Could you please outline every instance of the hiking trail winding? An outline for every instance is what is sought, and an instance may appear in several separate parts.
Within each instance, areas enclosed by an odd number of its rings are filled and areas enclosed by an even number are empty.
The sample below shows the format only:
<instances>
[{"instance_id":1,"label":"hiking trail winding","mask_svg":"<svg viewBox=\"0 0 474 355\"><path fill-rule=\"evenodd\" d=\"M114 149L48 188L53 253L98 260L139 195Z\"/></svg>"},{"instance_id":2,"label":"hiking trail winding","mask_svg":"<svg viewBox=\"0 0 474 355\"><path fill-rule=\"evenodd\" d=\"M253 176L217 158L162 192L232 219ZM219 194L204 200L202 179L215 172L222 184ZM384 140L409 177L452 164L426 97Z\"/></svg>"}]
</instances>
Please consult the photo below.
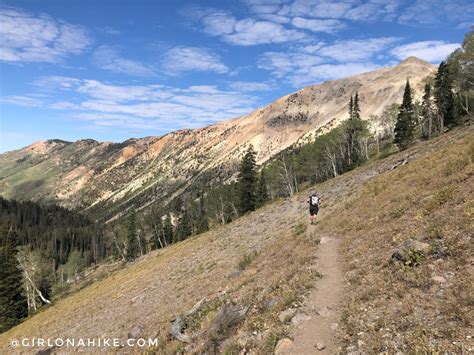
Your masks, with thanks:
<instances>
[{"instance_id":1,"label":"hiking trail winding","mask_svg":"<svg viewBox=\"0 0 474 355\"><path fill-rule=\"evenodd\" d=\"M279 354L328 354L337 353L338 349L338 345L336 341L336 336L338 325L340 304L342 296L343 282L343 277L339 259L339 245L340 241L337 237L325 235L318 236L318 224L314 225L309 225L307 233L315 235L316 238L320 239L320 246L317 253L317 270L321 273L322 277L316 281L314 288L307 297L300 311L307 316L300 322L295 325L291 332L291 336L293 340L292 345Z\"/></svg>"}]
</instances>

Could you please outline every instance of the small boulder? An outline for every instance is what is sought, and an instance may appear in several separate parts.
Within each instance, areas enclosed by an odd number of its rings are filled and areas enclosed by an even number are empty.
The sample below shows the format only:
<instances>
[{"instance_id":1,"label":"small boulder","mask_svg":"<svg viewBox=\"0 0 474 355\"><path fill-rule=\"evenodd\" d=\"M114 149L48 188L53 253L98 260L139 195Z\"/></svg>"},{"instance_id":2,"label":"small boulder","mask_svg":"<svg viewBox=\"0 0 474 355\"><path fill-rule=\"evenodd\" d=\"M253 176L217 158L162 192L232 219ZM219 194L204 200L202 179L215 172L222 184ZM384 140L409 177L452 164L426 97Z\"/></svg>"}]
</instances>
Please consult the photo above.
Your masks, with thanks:
<instances>
[{"instance_id":1,"label":"small boulder","mask_svg":"<svg viewBox=\"0 0 474 355\"><path fill-rule=\"evenodd\" d=\"M289 351L290 351L293 346L293 342L291 339L287 338L284 338L279 340L275 348L275 355L286 353Z\"/></svg>"},{"instance_id":2,"label":"small boulder","mask_svg":"<svg viewBox=\"0 0 474 355\"><path fill-rule=\"evenodd\" d=\"M315 346L315 348L319 351L321 351L325 349L326 347L326 345L324 343L320 342L318 342Z\"/></svg>"},{"instance_id":3,"label":"small boulder","mask_svg":"<svg viewBox=\"0 0 474 355\"><path fill-rule=\"evenodd\" d=\"M329 307L326 306L322 307L317 310L317 314L323 317L329 317L333 315L334 313L334 311Z\"/></svg>"},{"instance_id":4,"label":"small boulder","mask_svg":"<svg viewBox=\"0 0 474 355\"><path fill-rule=\"evenodd\" d=\"M295 325L296 325L304 321L311 319L311 317L303 313L297 313L291 320L291 322Z\"/></svg>"},{"instance_id":5,"label":"small boulder","mask_svg":"<svg viewBox=\"0 0 474 355\"><path fill-rule=\"evenodd\" d=\"M431 278L434 282L439 283L446 283L447 281L444 277L437 275L435 275Z\"/></svg>"},{"instance_id":6,"label":"small boulder","mask_svg":"<svg viewBox=\"0 0 474 355\"><path fill-rule=\"evenodd\" d=\"M238 271L234 271L228 274L228 278L230 279L235 278L239 276L240 276L241 272L240 270L236 270Z\"/></svg>"},{"instance_id":7,"label":"small boulder","mask_svg":"<svg viewBox=\"0 0 474 355\"><path fill-rule=\"evenodd\" d=\"M284 323L290 321L296 313L297 310L293 308L290 308L280 313L278 317L281 322Z\"/></svg>"},{"instance_id":8,"label":"small boulder","mask_svg":"<svg viewBox=\"0 0 474 355\"><path fill-rule=\"evenodd\" d=\"M419 253L426 255L428 254L431 248L429 244L418 241L412 239L408 239L401 244L397 249L393 251L391 258L392 261L400 261L404 262L410 259L410 255L414 252Z\"/></svg>"}]
</instances>

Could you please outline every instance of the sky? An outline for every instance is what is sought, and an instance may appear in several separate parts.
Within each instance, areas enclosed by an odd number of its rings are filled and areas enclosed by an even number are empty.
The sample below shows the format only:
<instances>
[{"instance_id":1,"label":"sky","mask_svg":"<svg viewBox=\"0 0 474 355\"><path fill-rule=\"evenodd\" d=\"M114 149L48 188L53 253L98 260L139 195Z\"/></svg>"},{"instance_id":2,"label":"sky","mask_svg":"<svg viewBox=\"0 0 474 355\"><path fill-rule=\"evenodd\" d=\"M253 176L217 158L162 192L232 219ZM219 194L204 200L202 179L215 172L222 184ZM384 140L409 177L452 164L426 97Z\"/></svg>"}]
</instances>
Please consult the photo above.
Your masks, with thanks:
<instances>
[{"instance_id":1,"label":"sky","mask_svg":"<svg viewBox=\"0 0 474 355\"><path fill-rule=\"evenodd\" d=\"M37 140L54 138L72 141L88 138L104 141L122 141L132 137L159 135L178 129L200 127L248 113L305 86L394 65L409 56L415 56L436 64L459 46L465 34L474 22L474 7L471 0L373 0L369 1L349 0L236 0L232 1L126 0L0 0L0 152L21 148Z\"/></svg>"}]
</instances>

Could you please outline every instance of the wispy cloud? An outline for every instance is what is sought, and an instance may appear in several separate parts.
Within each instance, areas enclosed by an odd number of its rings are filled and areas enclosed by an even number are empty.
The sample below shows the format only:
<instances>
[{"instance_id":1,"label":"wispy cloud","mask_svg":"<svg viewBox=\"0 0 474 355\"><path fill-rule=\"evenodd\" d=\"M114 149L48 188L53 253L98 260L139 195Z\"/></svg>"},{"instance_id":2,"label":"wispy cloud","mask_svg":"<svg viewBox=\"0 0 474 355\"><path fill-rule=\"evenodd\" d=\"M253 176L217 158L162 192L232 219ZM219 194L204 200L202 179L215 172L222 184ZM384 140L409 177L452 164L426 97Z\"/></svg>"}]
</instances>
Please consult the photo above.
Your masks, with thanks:
<instances>
[{"instance_id":1,"label":"wispy cloud","mask_svg":"<svg viewBox=\"0 0 474 355\"><path fill-rule=\"evenodd\" d=\"M156 76L155 70L150 66L140 62L140 61L125 58L121 56L117 48L105 45L103 45L96 49L93 55L93 62L100 68L118 73L141 77Z\"/></svg>"},{"instance_id":2,"label":"wispy cloud","mask_svg":"<svg viewBox=\"0 0 474 355\"><path fill-rule=\"evenodd\" d=\"M43 106L43 104L41 100L27 96L23 96L11 95L12 96L7 96L0 98L0 102L19 106L32 107L39 107Z\"/></svg>"},{"instance_id":3,"label":"wispy cloud","mask_svg":"<svg viewBox=\"0 0 474 355\"><path fill-rule=\"evenodd\" d=\"M471 0L418 0L404 9L398 18L398 21L403 24L410 25L425 25L430 26L439 23L447 23L459 25L459 24L467 22L474 23L474 7Z\"/></svg>"},{"instance_id":4,"label":"wispy cloud","mask_svg":"<svg viewBox=\"0 0 474 355\"><path fill-rule=\"evenodd\" d=\"M262 69L269 70L273 76L282 79L295 87L318 83L324 80L337 79L358 74L376 69L380 66L371 62L349 62L341 64L325 63L323 58L318 56L301 53L268 52L260 57L258 66Z\"/></svg>"},{"instance_id":5,"label":"wispy cloud","mask_svg":"<svg viewBox=\"0 0 474 355\"><path fill-rule=\"evenodd\" d=\"M456 43L449 43L442 41L420 41L395 47L391 52L395 57L402 60L410 56L414 56L425 60L434 63L438 63L445 59L451 53L456 49L460 47L460 44Z\"/></svg>"},{"instance_id":6,"label":"wispy cloud","mask_svg":"<svg viewBox=\"0 0 474 355\"><path fill-rule=\"evenodd\" d=\"M166 73L174 75L189 71L208 71L223 74L229 72L229 68L222 62L219 56L208 49L204 48L194 47L179 46L167 50L163 56L161 63L162 68Z\"/></svg>"},{"instance_id":7,"label":"wispy cloud","mask_svg":"<svg viewBox=\"0 0 474 355\"><path fill-rule=\"evenodd\" d=\"M80 54L91 44L91 40L85 28L65 22L61 20L57 20L45 14L38 15L12 8L2 8L0 11L0 60L7 62L41 62L56 63L61 61L70 54Z\"/></svg>"},{"instance_id":8,"label":"wispy cloud","mask_svg":"<svg viewBox=\"0 0 474 355\"><path fill-rule=\"evenodd\" d=\"M296 17L292 19L291 24L296 27L308 30L314 32L321 32L332 33L345 28L345 24L338 20L332 19L308 19L301 17Z\"/></svg>"},{"instance_id":9,"label":"wispy cloud","mask_svg":"<svg viewBox=\"0 0 474 355\"><path fill-rule=\"evenodd\" d=\"M268 83L263 82L243 81L236 81L231 83L230 84L229 82L228 87L232 89L241 92L248 92L267 91L271 90L275 87L274 86Z\"/></svg>"},{"instance_id":10,"label":"wispy cloud","mask_svg":"<svg viewBox=\"0 0 474 355\"><path fill-rule=\"evenodd\" d=\"M69 116L104 126L115 125L119 127L151 127L163 129L186 127L196 127L215 122L222 119L235 117L249 112L254 109L258 102L256 97L247 94L243 87L226 90L222 90L213 85L201 85L184 88L165 86L159 84L141 85L117 85L94 80L79 79L64 77L43 77L39 81L44 89L49 84L49 89L60 88L69 94L69 99L51 103L48 107L53 109L67 111Z\"/></svg>"},{"instance_id":11,"label":"wispy cloud","mask_svg":"<svg viewBox=\"0 0 474 355\"><path fill-rule=\"evenodd\" d=\"M340 62L347 62L362 61L370 59L375 54L384 51L392 45L401 39L394 37L383 37L381 38L374 38L350 40L338 42L327 46L323 46L318 50L318 54L322 56L331 58Z\"/></svg>"}]
</instances>

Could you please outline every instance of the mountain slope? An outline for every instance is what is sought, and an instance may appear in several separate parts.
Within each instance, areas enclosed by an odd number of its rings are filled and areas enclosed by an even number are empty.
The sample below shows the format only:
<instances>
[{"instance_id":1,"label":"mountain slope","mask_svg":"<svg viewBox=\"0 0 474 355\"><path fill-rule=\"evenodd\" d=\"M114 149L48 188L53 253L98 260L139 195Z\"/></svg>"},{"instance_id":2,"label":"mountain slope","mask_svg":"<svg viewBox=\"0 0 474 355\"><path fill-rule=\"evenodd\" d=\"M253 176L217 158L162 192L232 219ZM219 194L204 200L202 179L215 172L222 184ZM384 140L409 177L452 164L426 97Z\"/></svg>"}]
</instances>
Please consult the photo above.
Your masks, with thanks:
<instances>
[{"instance_id":1,"label":"mountain slope","mask_svg":"<svg viewBox=\"0 0 474 355\"><path fill-rule=\"evenodd\" d=\"M472 324L472 219L474 195L474 127L465 127L381 160L372 162L314 187L323 196L320 222L313 231L306 229L307 217L306 192L264 207L227 225L147 255L112 275L68 297L0 336L0 349L6 350L11 339L42 337L83 338L116 337L124 341L128 337L159 337L161 350L171 353L185 349L199 351L205 346L221 353L225 350L239 351L243 347L261 353L270 353L280 338L288 336L293 323L292 313L281 313L301 306L309 289L319 286L318 240L327 236L340 239L345 288L343 293L339 335L343 352L359 351L363 353L429 351L469 352L474 345L469 337ZM242 321L223 333L208 333L209 326L227 301L249 308ZM170 322L178 314L187 312L205 296L205 306L187 319L186 334L196 334L196 341L190 346L169 337ZM410 238L427 243L430 250L416 257L417 265L391 261L394 248Z\"/></svg>"},{"instance_id":2,"label":"mountain slope","mask_svg":"<svg viewBox=\"0 0 474 355\"><path fill-rule=\"evenodd\" d=\"M199 129L175 131L162 137L149 137L141 139L131 139L119 144L97 142L93 140L83 140L71 143L58 140L37 142L23 149L0 155L0 194L7 198L42 200L55 200L68 207L78 207L106 219L119 215L129 209L140 209L156 201L165 203L198 181L209 182L228 179L234 172L236 163L248 145L253 144L258 153L257 159L260 164L297 141L310 139L316 130L322 127L330 128L347 117L347 104L351 95L358 91L361 103L362 117L367 118L374 114L380 114L387 104L400 103L405 82L409 78L417 96L421 93L424 79L435 72L435 66L411 56L396 67L381 69L352 77L307 87L299 91L281 98L269 105L244 116Z\"/></svg>"}]
</instances>

